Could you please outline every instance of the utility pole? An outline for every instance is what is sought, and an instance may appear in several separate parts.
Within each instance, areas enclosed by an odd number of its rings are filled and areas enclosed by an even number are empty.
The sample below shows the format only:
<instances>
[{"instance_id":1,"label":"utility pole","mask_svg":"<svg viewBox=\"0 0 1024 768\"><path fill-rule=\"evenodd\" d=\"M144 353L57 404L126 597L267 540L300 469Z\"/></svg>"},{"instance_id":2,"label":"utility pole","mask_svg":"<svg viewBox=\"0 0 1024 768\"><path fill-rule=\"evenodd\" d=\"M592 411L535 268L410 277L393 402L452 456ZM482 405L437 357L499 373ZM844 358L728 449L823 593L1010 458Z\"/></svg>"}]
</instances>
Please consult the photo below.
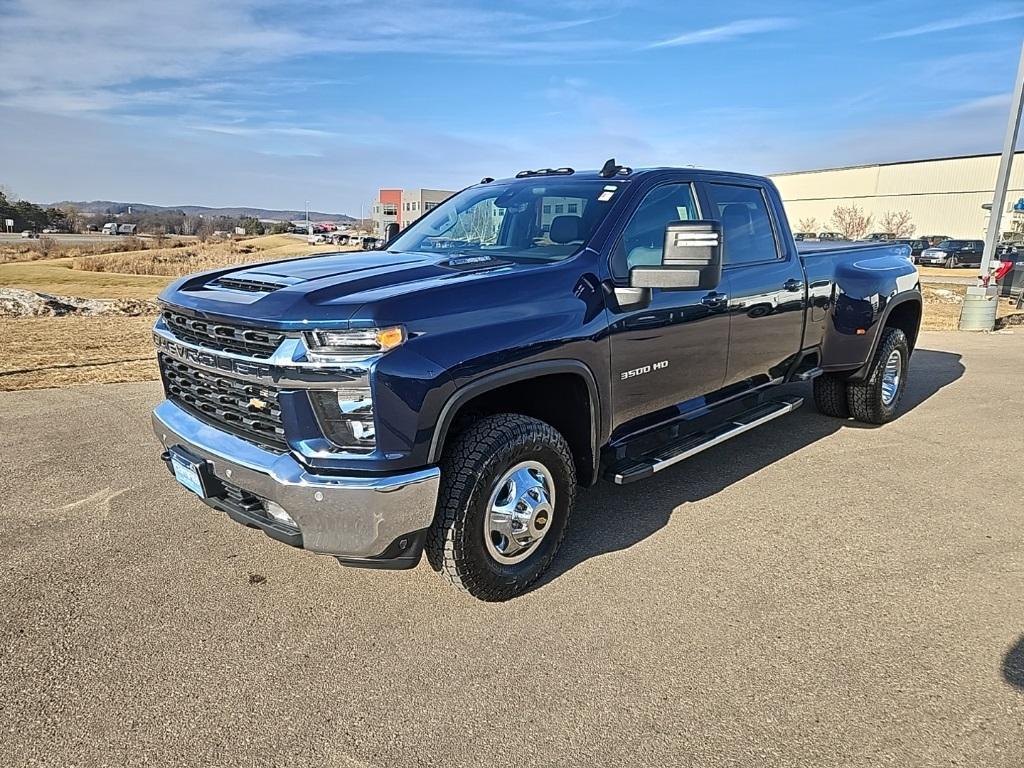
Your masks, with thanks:
<instances>
[{"instance_id":1,"label":"utility pole","mask_svg":"<svg viewBox=\"0 0 1024 768\"><path fill-rule=\"evenodd\" d=\"M1015 86L1011 96L1011 108L994 192L994 196L979 274L979 285L968 289L962 311L960 322L960 330L992 330L995 324L998 295L998 288L990 285L990 266L1001 231L1001 220L1005 204L1006 195L1024 103L1024 43L1022 45Z\"/></svg>"},{"instance_id":2,"label":"utility pole","mask_svg":"<svg viewBox=\"0 0 1024 768\"><path fill-rule=\"evenodd\" d=\"M305 202L305 218L307 234L308 236L312 236L312 231L310 223L309 214L309 202L307 199Z\"/></svg>"}]
</instances>

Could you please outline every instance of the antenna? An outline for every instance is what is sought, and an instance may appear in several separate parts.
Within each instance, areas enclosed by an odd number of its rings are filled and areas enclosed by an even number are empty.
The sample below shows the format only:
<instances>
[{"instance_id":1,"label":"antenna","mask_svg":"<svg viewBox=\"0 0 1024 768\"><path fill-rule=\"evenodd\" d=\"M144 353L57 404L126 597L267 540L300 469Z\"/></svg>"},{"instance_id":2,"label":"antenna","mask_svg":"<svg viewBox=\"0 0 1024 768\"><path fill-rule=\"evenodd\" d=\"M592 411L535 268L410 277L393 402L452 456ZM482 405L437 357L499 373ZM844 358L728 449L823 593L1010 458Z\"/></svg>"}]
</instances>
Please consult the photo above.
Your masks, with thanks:
<instances>
[{"instance_id":1,"label":"antenna","mask_svg":"<svg viewBox=\"0 0 1024 768\"><path fill-rule=\"evenodd\" d=\"M615 158L611 158L607 160L598 175L603 178L610 178L619 175L627 175L632 172L632 168L616 164Z\"/></svg>"}]
</instances>

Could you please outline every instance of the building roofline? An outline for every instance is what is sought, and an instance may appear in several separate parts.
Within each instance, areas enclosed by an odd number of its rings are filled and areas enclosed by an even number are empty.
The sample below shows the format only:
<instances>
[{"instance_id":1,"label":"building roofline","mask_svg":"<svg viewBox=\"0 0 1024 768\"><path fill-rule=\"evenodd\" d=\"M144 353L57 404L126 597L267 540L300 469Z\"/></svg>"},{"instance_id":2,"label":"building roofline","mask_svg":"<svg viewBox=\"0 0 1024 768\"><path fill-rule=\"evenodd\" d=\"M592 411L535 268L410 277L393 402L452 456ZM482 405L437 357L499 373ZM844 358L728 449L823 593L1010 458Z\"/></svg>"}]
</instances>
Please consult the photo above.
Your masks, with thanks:
<instances>
[{"instance_id":1,"label":"building roofline","mask_svg":"<svg viewBox=\"0 0 1024 768\"><path fill-rule=\"evenodd\" d=\"M766 174L771 178L785 176L846 170L916 164L954 160L971 159L991 157L999 158L1002 153L983 153L947 156L875 163L869 163L853 165L780 172ZM1024 150L1018 150L1014 152L1014 156L1024 155Z\"/></svg>"}]
</instances>

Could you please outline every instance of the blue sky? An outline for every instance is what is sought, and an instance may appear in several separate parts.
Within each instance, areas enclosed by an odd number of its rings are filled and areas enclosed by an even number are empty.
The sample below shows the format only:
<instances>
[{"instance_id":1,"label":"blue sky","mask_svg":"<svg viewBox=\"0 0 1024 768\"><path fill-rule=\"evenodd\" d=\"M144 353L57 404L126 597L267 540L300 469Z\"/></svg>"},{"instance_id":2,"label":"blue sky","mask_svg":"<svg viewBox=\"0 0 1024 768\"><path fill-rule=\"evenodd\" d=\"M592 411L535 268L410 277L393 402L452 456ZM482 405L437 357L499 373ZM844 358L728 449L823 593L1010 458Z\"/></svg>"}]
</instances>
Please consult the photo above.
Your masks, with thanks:
<instances>
[{"instance_id":1,"label":"blue sky","mask_svg":"<svg viewBox=\"0 0 1024 768\"><path fill-rule=\"evenodd\" d=\"M629 165L693 165L766 172L999 150L1024 27L1024 3L898 0L858 3L791 1L714 3L594 0L388 1L142 0L0 0L0 183L27 200L112 199L160 203L301 208L307 198L315 209L357 214L380 186L457 188L487 175L504 176L528 166L598 167L609 155Z\"/></svg>"}]
</instances>

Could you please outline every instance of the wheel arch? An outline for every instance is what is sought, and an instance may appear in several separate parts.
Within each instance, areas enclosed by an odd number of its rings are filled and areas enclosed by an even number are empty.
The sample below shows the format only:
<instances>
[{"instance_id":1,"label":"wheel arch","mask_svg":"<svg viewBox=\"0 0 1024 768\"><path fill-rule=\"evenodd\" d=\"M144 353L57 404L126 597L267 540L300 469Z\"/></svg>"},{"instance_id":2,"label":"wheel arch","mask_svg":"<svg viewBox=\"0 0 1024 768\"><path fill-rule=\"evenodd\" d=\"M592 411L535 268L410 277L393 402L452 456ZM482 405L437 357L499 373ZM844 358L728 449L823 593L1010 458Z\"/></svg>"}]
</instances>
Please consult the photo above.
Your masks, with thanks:
<instances>
[{"instance_id":1,"label":"wheel arch","mask_svg":"<svg viewBox=\"0 0 1024 768\"><path fill-rule=\"evenodd\" d=\"M428 458L432 464L440 461L446 442L458 428L460 416L473 413L475 404L483 409L482 415L504 409L496 408L504 396L508 397L508 411L539 418L551 424L565 437L572 451L580 484L591 485L598 479L599 439L601 420L601 404L597 382L592 370L579 360L560 359L528 363L497 371L475 380L455 391L442 406L430 444ZM534 387L543 382L556 385L574 381L587 402L581 404L576 398L527 399Z\"/></svg>"},{"instance_id":2,"label":"wheel arch","mask_svg":"<svg viewBox=\"0 0 1024 768\"><path fill-rule=\"evenodd\" d=\"M918 289L900 294L887 303L879 320L864 363L850 376L851 380L858 380L868 375L885 328L896 327L906 334L911 355L915 348L923 312L923 298Z\"/></svg>"}]
</instances>

